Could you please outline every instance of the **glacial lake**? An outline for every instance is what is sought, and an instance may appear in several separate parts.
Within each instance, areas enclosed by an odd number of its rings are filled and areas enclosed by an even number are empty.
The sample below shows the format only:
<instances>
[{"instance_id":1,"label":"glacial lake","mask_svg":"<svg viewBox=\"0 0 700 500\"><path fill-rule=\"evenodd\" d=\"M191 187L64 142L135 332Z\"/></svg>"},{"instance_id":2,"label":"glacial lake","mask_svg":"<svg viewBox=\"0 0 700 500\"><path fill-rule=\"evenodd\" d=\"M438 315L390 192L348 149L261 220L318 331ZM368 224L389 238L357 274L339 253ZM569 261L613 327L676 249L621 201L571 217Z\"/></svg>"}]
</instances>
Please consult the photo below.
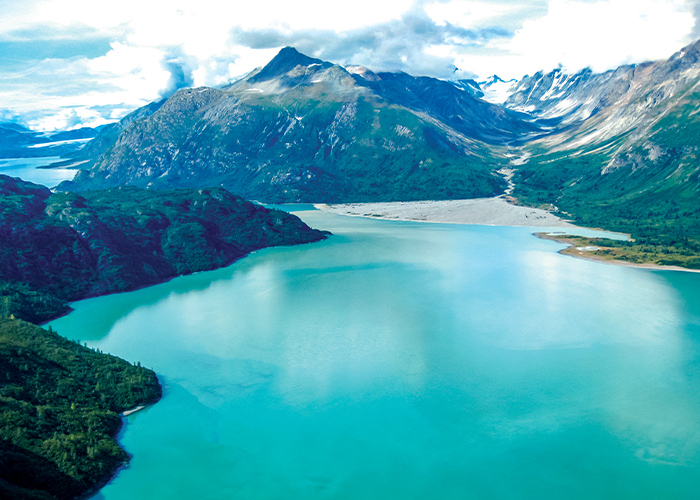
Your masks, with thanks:
<instances>
[{"instance_id":1,"label":"glacial lake","mask_svg":"<svg viewBox=\"0 0 700 500\"><path fill-rule=\"evenodd\" d=\"M346 217L319 211L298 212L309 225L334 232L326 242L259 251L224 269L182 277L154 287L74 303L75 312L50 323L60 334L156 370L165 389L161 402L128 417L118 440L134 458L95 498L112 500L231 499L625 499L696 498L700 487L700 274L639 269L594 263L557 254L562 245L531 236L535 229L395 222Z\"/></svg>"},{"instance_id":2,"label":"glacial lake","mask_svg":"<svg viewBox=\"0 0 700 500\"><path fill-rule=\"evenodd\" d=\"M72 180L78 170L74 169L54 168L49 169L43 168L38 168L63 160L62 158L56 156L52 157L24 158L12 158L0 159L0 174L6 175L12 177L18 177L26 181L41 184L51 188L54 187L64 180Z\"/></svg>"}]
</instances>

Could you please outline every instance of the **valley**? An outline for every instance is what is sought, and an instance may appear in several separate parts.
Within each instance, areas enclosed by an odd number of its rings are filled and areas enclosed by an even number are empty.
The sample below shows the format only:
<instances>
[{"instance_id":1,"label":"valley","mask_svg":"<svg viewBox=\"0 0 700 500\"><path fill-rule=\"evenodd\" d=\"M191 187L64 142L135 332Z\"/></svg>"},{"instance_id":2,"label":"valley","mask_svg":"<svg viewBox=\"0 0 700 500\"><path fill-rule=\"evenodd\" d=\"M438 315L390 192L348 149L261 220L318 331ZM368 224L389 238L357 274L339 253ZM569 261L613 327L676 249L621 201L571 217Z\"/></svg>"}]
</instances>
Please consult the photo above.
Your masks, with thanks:
<instances>
[{"instance_id":1,"label":"valley","mask_svg":"<svg viewBox=\"0 0 700 500\"><path fill-rule=\"evenodd\" d=\"M700 45L697 41L663 60L621 66L605 72L552 70L513 80L445 79L329 62L285 46L265 65L221 86L179 86L106 125L42 133L10 121L0 124L0 497L11 499L67 500L93 494L105 499L266 498L465 498L581 498L689 498L699 485L697 274L675 272L700 269Z\"/></svg>"},{"instance_id":2,"label":"valley","mask_svg":"<svg viewBox=\"0 0 700 500\"><path fill-rule=\"evenodd\" d=\"M375 72L363 67L344 67L307 56L287 46L264 67L225 87L181 90L166 101L155 102L132 113L120 123L104 129L82 149L70 155L71 160L85 163L74 180L62 183L60 189L80 191L129 184L150 188L222 186L242 196L270 203L294 202L319 203L394 202L483 198L507 194L515 204L544 209L575 224L630 234L640 244L675 248L700 256L700 172L695 161L700 141L696 135L696 87L700 79L699 47L693 43L666 60L622 67L598 75L588 70L570 76L558 70L548 74L538 73L508 84L496 78L486 82L448 81L399 73ZM680 265L695 266L697 260L689 259Z\"/></svg>"}]
</instances>

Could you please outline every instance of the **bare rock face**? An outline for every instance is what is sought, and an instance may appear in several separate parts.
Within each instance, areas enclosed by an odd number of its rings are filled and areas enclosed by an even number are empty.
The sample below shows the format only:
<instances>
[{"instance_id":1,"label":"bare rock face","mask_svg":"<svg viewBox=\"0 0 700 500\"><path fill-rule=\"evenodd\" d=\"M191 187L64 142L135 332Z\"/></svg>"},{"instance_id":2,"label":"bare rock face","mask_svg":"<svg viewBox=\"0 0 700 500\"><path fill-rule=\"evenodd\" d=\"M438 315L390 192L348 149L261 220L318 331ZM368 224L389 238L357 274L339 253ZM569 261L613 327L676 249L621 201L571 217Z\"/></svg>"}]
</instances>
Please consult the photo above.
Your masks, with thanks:
<instances>
[{"instance_id":1,"label":"bare rock face","mask_svg":"<svg viewBox=\"0 0 700 500\"><path fill-rule=\"evenodd\" d=\"M549 133L530 142L514 153L529 159L517 167L515 195L528 204L552 203L579 218L579 222L596 225L613 223L617 229L648 235L652 240L662 233L664 243L686 242L688 237L700 239L700 116L697 111L700 100L700 41L682 49L667 60L620 67L598 75L587 70L569 76L558 69L547 74L539 73L522 79L505 102L504 107L530 114L539 124L550 127Z\"/></svg>"},{"instance_id":2,"label":"bare rock face","mask_svg":"<svg viewBox=\"0 0 700 500\"><path fill-rule=\"evenodd\" d=\"M179 91L157 109L125 124L111 146L91 161L94 166L78 175L73 182L63 184L60 189L83 190L128 184L152 188L186 187L219 185L244 197L271 202L292 201L343 201L466 198L500 195L506 185L496 171L507 162L501 152L503 145L539 131L538 127L518 114L476 98L473 91L435 78L417 78L404 73L374 73L364 68L345 68L300 54L290 47L283 49L266 67L222 89L199 88Z\"/></svg>"}]
</instances>

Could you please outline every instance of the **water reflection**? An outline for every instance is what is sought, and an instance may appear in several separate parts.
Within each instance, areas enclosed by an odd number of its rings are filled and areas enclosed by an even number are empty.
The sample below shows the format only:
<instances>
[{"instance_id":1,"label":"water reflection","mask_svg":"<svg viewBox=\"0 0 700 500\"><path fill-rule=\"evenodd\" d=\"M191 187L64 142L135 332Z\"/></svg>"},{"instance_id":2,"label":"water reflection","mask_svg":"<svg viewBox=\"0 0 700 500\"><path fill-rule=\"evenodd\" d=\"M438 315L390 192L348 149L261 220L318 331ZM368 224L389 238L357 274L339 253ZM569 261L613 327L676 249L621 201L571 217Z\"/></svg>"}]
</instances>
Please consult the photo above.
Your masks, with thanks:
<instances>
[{"instance_id":1,"label":"water reflection","mask_svg":"<svg viewBox=\"0 0 700 500\"><path fill-rule=\"evenodd\" d=\"M155 368L165 381L167 397L147 413L135 415L122 439L135 458L130 468L102 492L105 498L183 498L196 490L198 498L388 498L604 498L660 498L669 493L685 499L700 487L700 446L699 275L654 272L593 263L556 254L559 244L534 238L526 228L462 227L353 219L315 211L303 213L307 222L337 234L315 245L260 251L223 270L180 278L155 288L77 303L75 312L52 325L61 333L86 340L85 331L94 329L93 345Z\"/></svg>"}]
</instances>

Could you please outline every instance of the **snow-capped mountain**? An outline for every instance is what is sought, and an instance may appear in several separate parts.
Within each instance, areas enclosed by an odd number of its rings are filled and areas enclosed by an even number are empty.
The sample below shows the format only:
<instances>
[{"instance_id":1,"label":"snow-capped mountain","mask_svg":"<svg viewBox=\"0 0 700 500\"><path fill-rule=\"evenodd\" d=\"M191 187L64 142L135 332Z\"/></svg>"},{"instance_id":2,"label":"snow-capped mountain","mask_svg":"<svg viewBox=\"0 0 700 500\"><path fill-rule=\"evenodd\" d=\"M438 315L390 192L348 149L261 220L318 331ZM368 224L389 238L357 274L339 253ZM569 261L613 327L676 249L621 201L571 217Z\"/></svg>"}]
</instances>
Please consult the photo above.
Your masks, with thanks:
<instances>
[{"instance_id":1,"label":"snow-capped mountain","mask_svg":"<svg viewBox=\"0 0 700 500\"><path fill-rule=\"evenodd\" d=\"M493 77L479 84L472 80L446 81L400 73L375 72L361 66L344 67L301 54L293 48L284 48L268 65L223 88L183 89L163 103L154 103L101 132L83 151L89 167L65 188L81 190L128 184L151 187L222 186L244 196L266 201L375 201L480 197L504 193L503 167L513 169L514 195L522 204L556 206L588 225L609 225L632 233L633 229L619 221L649 218L651 227L662 225L677 228L700 218L700 42L683 49L667 60L626 66L597 75L588 69L570 75L561 70L535 73L516 82Z\"/></svg>"},{"instance_id":2,"label":"snow-capped mountain","mask_svg":"<svg viewBox=\"0 0 700 500\"><path fill-rule=\"evenodd\" d=\"M503 104L515 90L519 81L513 79L505 81L496 75L494 75L486 80L477 83L478 84L483 93L483 99L494 104Z\"/></svg>"},{"instance_id":3,"label":"snow-capped mountain","mask_svg":"<svg viewBox=\"0 0 700 500\"><path fill-rule=\"evenodd\" d=\"M621 229L632 232L639 219L650 218L654 226L650 234L668 225L678 235L700 233L700 116L697 112L700 107L700 41L682 49L667 60L624 66L599 74L586 70L573 74L566 74L560 70L524 77L503 105L508 109L527 113L543 127L549 127L549 133L523 145L520 157L528 157L514 178L520 200L529 203L550 203L579 216L585 215L584 223L599 224L609 218L630 221ZM688 234L688 224L698 226Z\"/></svg>"}]
</instances>

